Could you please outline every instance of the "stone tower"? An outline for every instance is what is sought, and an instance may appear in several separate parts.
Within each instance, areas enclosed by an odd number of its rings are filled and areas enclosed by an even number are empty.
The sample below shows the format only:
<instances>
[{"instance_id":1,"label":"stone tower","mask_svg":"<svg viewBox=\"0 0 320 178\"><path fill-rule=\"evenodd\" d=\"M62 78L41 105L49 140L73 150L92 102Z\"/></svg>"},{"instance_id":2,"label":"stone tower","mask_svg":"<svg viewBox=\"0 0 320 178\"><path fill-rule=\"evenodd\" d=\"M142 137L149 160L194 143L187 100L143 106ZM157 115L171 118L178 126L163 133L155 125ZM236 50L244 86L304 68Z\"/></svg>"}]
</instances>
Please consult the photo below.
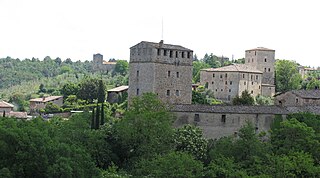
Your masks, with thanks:
<instances>
[{"instance_id":1,"label":"stone tower","mask_svg":"<svg viewBox=\"0 0 320 178\"><path fill-rule=\"evenodd\" d=\"M141 95L142 93L151 92L155 93L163 102L173 104L191 104L192 96L192 67L193 51L184 47L177 45L164 44L162 40L158 43L148 42L143 41L130 48L129 77L129 84L128 97L129 101L133 97Z\"/></svg>"},{"instance_id":2,"label":"stone tower","mask_svg":"<svg viewBox=\"0 0 320 178\"><path fill-rule=\"evenodd\" d=\"M249 65L253 67L262 72L263 72L262 77L262 95L267 96L273 96L275 93L275 50L270 49L261 47L260 47L248 50L245 51L245 64Z\"/></svg>"},{"instance_id":3,"label":"stone tower","mask_svg":"<svg viewBox=\"0 0 320 178\"><path fill-rule=\"evenodd\" d=\"M93 57L93 70L97 71L100 70L101 70L101 66L103 63L103 55L102 55L98 53L96 54L94 54Z\"/></svg>"}]
</instances>

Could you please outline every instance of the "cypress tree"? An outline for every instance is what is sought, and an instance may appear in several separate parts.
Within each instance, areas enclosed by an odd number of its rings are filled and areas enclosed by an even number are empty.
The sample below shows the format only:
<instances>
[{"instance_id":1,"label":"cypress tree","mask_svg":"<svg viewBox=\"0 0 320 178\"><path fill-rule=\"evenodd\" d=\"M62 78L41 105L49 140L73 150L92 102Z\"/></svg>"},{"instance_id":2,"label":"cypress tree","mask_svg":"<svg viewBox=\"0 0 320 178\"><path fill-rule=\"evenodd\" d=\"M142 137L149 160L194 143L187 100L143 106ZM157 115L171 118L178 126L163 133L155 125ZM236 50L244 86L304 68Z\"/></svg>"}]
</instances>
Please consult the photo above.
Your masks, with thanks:
<instances>
[{"instance_id":1,"label":"cypress tree","mask_svg":"<svg viewBox=\"0 0 320 178\"><path fill-rule=\"evenodd\" d=\"M97 107L96 112L95 125L95 129L99 129L99 125L100 121L99 123L100 118L99 120L100 112L100 107L97 102L97 106L95 107Z\"/></svg>"},{"instance_id":2,"label":"cypress tree","mask_svg":"<svg viewBox=\"0 0 320 178\"><path fill-rule=\"evenodd\" d=\"M104 108L104 103L100 104L102 105L101 108L101 125L104 125L105 121Z\"/></svg>"},{"instance_id":3,"label":"cypress tree","mask_svg":"<svg viewBox=\"0 0 320 178\"><path fill-rule=\"evenodd\" d=\"M95 129L95 108L92 109L91 123L91 129Z\"/></svg>"},{"instance_id":4,"label":"cypress tree","mask_svg":"<svg viewBox=\"0 0 320 178\"><path fill-rule=\"evenodd\" d=\"M3 117L6 117L6 114L4 110L3 113Z\"/></svg>"},{"instance_id":5,"label":"cypress tree","mask_svg":"<svg viewBox=\"0 0 320 178\"><path fill-rule=\"evenodd\" d=\"M100 79L98 83L98 90L97 95L98 93L97 99L98 97L98 103L103 103L105 100L105 94L106 96L105 91L106 88L104 83L102 79Z\"/></svg>"}]
</instances>

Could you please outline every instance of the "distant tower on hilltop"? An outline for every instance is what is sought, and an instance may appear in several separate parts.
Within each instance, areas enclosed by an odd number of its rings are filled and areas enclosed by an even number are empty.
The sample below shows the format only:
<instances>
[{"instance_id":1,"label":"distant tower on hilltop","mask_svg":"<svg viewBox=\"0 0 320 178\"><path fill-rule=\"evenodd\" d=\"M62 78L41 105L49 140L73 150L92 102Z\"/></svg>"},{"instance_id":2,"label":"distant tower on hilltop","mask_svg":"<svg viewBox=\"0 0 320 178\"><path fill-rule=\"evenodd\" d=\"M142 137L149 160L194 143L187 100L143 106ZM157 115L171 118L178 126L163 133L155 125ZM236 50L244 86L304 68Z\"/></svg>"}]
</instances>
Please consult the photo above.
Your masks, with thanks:
<instances>
[{"instance_id":1,"label":"distant tower on hilltop","mask_svg":"<svg viewBox=\"0 0 320 178\"><path fill-rule=\"evenodd\" d=\"M262 47L258 47L253 49L247 50L245 52L245 64L249 65L253 67L262 72L263 72L262 77L262 89L261 94L264 96L273 96L275 93L275 50L270 49Z\"/></svg>"},{"instance_id":2,"label":"distant tower on hilltop","mask_svg":"<svg viewBox=\"0 0 320 178\"><path fill-rule=\"evenodd\" d=\"M129 77L129 83L128 98L129 100L146 92L152 92L158 95L158 96L163 102L173 104L191 104L192 96L192 69L193 51L184 47L177 45L164 44L162 39L159 43L156 43L143 41L130 48Z\"/></svg>"},{"instance_id":3,"label":"distant tower on hilltop","mask_svg":"<svg viewBox=\"0 0 320 178\"><path fill-rule=\"evenodd\" d=\"M115 67L116 63L117 62L108 62L103 60L103 55L102 55L98 53L93 55L93 71L98 71L108 73L113 71Z\"/></svg>"}]
</instances>

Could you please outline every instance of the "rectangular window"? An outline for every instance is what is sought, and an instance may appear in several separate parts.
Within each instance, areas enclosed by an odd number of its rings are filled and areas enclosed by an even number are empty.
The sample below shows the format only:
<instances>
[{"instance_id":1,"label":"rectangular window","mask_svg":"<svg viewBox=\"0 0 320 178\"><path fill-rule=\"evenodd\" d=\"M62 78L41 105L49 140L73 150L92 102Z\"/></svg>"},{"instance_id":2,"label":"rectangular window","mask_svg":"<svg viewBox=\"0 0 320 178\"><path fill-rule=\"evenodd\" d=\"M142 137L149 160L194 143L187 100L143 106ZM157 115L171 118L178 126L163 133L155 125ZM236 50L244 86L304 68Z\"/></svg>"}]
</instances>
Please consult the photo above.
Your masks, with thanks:
<instances>
[{"instance_id":1,"label":"rectangular window","mask_svg":"<svg viewBox=\"0 0 320 178\"><path fill-rule=\"evenodd\" d=\"M176 72L176 77L179 78L180 76L179 77L179 72Z\"/></svg>"},{"instance_id":2,"label":"rectangular window","mask_svg":"<svg viewBox=\"0 0 320 178\"><path fill-rule=\"evenodd\" d=\"M190 58L192 56L190 54L192 53L188 52L187 53L187 58Z\"/></svg>"},{"instance_id":3,"label":"rectangular window","mask_svg":"<svg viewBox=\"0 0 320 178\"><path fill-rule=\"evenodd\" d=\"M246 82L244 82L244 85L246 85Z\"/></svg>"},{"instance_id":4,"label":"rectangular window","mask_svg":"<svg viewBox=\"0 0 320 178\"><path fill-rule=\"evenodd\" d=\"M227 72L225 75L225 78L227 78Z\"/></svg>"},{"instance_id":5,"label":"rectangular window","mask_svg":"<svg viewBox=\"0 0 320 178\"><path fill-rule=\"evenodd\" d=\"M215 74L213 74L213 79L215 76Z\"/></svg>"},{"instance_id":6,"label":"rectangular window","mask_svg":"<svg viewBox=\"0 0 320 178\"><path fill-rule=\"evenodd\" d=\"M271 71L269 67L268 70L269 73Z\"/></svg>"},{"instance_id":7,"label":"rectangular window","mask_svg":"<svg viewBox=\"0 0 320 178\"><path fill-rule=\"evenodd\" d=\"M139 77L139 69L137 72L137 77Z\"/></svg>"},{"instance_id":8,"label":"rectangular window","mask_svg":"<svg viewBox=\"0 0 320 178\"><path fill-rule=\"evenodd\" d=\"M258 75L256 75L256 80L258 80Z\"/></svg>"},{"instance_id":9,"label":"rectangular window","mask_svg":"<svg viewBox=\"0 0 320 178\"><path fill-rule=\"evenodd\" d=\"M227 85L227 83L229 82L225 81L225 85Z\"/></svg>"},{"instance_id":10,"label":"rectangular window","mask_svg":"<svg viewBox=\"0 0 320 178\"><path fill-rule=\"evenodd\" d=\"M199 114L195 114L194 118L194 122L200 122L200 118Z\"/></svg>"},{"instance_id":11,"label":"rectangular window","mask_svg":"<svg viewBox=\"0 0 320 178\"><path fill-rule=\"evenodd\" d=\"M225 123L226 121L226 115L222 115L221 120L222 123Z\"/></svg>"},{"instance_id":12,"label":"rectangular window","mask_svg":"<svg viewBox=\"0 0 320 178\"><path fill-rule=\"evenodd\" d=\"M170 96L170 90L167 90L167 96Z\"/></svg>"},{"instance_id":13,"label":"rectangular window","mask_svg":"<svg viewBox=\"0 0 320 178\"><path fill-rule=\"evenodd\" d=\"M264 72L268 71L267 70L267 68L264 68Z\"/></svg>"},{"instance_id":14,"label":"rectangular window","mask_svg":"<svg viewBox=\"0 0 320 178\"><path fill-rule=\"evenodd\" d=\"M243 78L245 78L245 74L243 74Z\"/></svg>"},{"instance_id":15,"label":"rectangular window","mask_svg":"<svg viewBox=\"0 0 320 178\"><path fill-rule=\"evenodd\" d=\"M139 89L136 90L136 95L139 95Z\"/></svg>"},{"instance_id":16,"label":"rectangular window","mask_svg":"<svg viewBox=\"0 0 320 178\"><path fill-rule=\"evenodd\" d=\"M222 78L223 77L221 73L220 78Z\"/></svg>"},{"instance_id":17,"label":"rectangular window","mask_svg":"<svg viewBox=\"0 0 320 178\"><path fill-rule=\"evenodd\" d=\"M162 50L158 49L157 50L157 55L160 56L160 51Z\"/></svg>"},{"instance_id":18,"label":"rectangular window","mask_svg":"<svg viewBox=\"0 0 320 178\"><path fill-rule=\"evenodd\" d=\"M251 80L253 80L253 75L251 75Z\"/></svg>"},{"instance_id":19,"label":"rectangular window","mask_svg":"<svg viewBox=\"0 0 320 178\"><path fill-rule=\"evenodd\" d=\"M164 56L167 56L167 50L164 50Z\"/></svg>"},{"instance_id":20,"label":"rectangular window","mask_svg":"<svg viewBox=\"0 0 320 178\"><path fill-rule=\"evenodd\" d=\"M176 96L180 96L180 91L178 90L176 90Z\"/></svg>"},{"instance_id":21,"label":"rectangular window","mask_svg":"<svg viewBox=\"0 0 320 178\"><path fill-rule=\"evenodd\" d=\"M184 52L180 52L182 53L182 58L186 57L184 56Z\"/></svg>"},{"instance_id":22,"label":"rectangular window","mask_svg":"<svg viewBox=\"0 0 320 178\"><path fill-rule=\"evenodd\" d=\"M230 81L230 85L232 85L232 81Z\"/></svg>"},{"instance_id":23,"label":"rectangular window","mask_svg":"<svg viewBox=\"0 0 320 178\"><path fill-rule=\"evenodd\" d=\"M171 59L173 55L173 51L170 50L170 57Z\"/></svg>"},{"instance_id":24,"label":"rectangular window","mask_svg":"<svg viewBox=\"0 0 320 178\"><path fill-rule=\"evenodd\" d=\"M229 89L229 92L231 92L231 89Z\"/></svg>"},{"instance_id":25,"label":"rectangular window","mask_svg":"<svg viewBox=\"0 0 320 178\"><path fill-rule=\"evenodd\" d=\"M169 70L168 73L168 77L170 77L171 72Z\"/></svg>"},{"instance_id":26,"label":"rectangular window","mask_svg":"<svg viewBox=\"0 0 320 178\"><path fill-rule=\"evenodd\" d=\"M266 63L267 61L266 57L265 59L264 59Z\"/></svg>"},{"instance_id":27,"label":"rectangular window","mask_svg":"<svg viewBox=\"0 0 320 178\"><path fill-rule=\"evenodd\" d=\"M176 51L176 58L178 58L178 51Z\"/></svg>"}]
</instances>

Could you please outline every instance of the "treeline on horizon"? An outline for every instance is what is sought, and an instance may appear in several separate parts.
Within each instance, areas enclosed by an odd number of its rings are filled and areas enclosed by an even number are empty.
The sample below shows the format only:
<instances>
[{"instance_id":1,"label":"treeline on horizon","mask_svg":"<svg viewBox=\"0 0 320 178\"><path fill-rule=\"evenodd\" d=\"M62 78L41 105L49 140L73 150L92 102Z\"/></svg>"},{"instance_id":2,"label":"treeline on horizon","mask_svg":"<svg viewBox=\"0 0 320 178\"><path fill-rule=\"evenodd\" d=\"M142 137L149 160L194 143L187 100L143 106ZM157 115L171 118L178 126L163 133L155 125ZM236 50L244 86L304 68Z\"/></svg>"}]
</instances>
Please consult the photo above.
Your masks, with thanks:
<instances>
[{"instance_id":1,"label":"treeline on horizon","mask_svg":"<svg viewBox=\"0 0 320 178\"><path fill-rule=\"evenodd\" d=\"M281 116L277 116L270 132L257 133L254 125L248 123L239 130L239 134L214 140L203 137L201 129L193 125L186 125L180 128L174 128L173 123L175 116L168 112L166 107L157 99L156 95L148 93L134 99L130 108L124 114L122 118L115 118L112 109L105 107L106 124L101 125L99 129L92 129L90 122L93 114L87 112L76 114L67 120L56 118L46 121L39 118L29 121L19 120L12 118L0 118L0 177L94 177L113 178L142 177L198 178L227 177L235 178L244 177L264 178L279 177L320 177L320 116L308 113L291 114L284 121Z\"/></svg>"}]
</instances>

